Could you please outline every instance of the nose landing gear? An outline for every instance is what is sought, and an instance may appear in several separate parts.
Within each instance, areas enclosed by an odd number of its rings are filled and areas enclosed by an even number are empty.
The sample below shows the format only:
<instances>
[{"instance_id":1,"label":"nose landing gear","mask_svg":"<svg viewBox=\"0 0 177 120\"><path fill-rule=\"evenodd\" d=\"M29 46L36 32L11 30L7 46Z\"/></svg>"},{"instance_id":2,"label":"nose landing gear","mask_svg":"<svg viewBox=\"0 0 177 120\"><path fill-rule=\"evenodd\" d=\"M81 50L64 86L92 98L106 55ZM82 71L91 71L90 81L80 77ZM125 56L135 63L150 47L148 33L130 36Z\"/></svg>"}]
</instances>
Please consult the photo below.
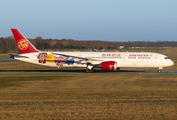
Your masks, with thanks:
<instances>
[{"instance_id":1,"label":"nose landing gear","mask_svg":"<svg viewBox=\"0 0 177 120\"><path fill-rule=\"evenodd\" d=\"M163 69L163 67L159 67L159 70L156 72L161 73L161 69Z\"/></svg>"}]
</instances>

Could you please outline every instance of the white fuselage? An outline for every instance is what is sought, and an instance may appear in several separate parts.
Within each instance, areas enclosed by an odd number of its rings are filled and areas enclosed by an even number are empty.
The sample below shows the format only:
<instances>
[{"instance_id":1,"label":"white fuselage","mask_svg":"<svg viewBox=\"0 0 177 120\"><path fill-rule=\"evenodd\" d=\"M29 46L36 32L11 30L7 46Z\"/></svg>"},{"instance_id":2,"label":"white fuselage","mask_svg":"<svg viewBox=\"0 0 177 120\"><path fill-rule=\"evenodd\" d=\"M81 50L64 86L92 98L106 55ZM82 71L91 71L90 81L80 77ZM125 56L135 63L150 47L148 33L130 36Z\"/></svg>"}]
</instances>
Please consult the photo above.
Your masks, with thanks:
<instances>
[{"instance_id":1,"label":"white fuselage","mask_svg":"<svg viewBox=\"0 0 177 120\"><path fill-rule=\"evenodd\" d=\"M58 52L54 51L56 52L40 52L24 54L19 54L19 56L16 56L15 59L31 63L42 65L54 67L87 67L87 64L88 62L94 65L98 65L102 63L104 61L113 61L117 62L117 68L124 67L158 67L159 69L163 69L161 68L171 66L174 64L173 61L166 56L162 54L149 52ZM69 57L63 56L63 55L67 55L71 57ZM79 58L73 57L71 56L76 56ZM21 56L23 57L18 57ZM86 59L81 59L84 58Z\"/></svg>"}]
</instances>

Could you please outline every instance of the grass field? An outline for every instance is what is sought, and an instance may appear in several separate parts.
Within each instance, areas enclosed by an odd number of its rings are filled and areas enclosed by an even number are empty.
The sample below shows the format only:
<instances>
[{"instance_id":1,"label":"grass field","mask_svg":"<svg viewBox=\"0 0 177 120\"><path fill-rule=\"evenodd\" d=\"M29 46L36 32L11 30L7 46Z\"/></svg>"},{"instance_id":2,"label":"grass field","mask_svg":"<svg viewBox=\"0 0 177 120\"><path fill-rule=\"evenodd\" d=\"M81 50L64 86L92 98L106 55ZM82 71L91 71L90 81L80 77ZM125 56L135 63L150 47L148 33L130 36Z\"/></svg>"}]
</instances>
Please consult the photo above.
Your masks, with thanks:
<instances>
[{"instance_id":1,"label":"grass field","mask_svg":"<svg viewBox=\"0 0 177 120\"><path fill-rule=\"evenodd\" d=\"M123 120L132 119L138 120L147 119L157 119L155 120L164 119L168 120L177 118L177 75L173 74L138 74L110 73L63 73L58 72L54 73L0 73L0 119L17 119L15 120L24 119L63 119L119 119ZM56 68L51 68L20 62L2 62L0 65L0 71L5 70L56 70ZM171 48L167 49L157 50L161 53L168 55L175 55L176 48ZM156 69L130 68L125 68L129 70L133 70L156 71ZM164 70L177 71L176 65L172 66L174 67L164 68ZM171 59L176 63L176 58Z\"/></svg>"},{"instance_id":2,"label":"grass field","mask_svg":"<svg viewBox=\"0 0 177 120\"><path fill-rule=\"evenodd\" d=\"M16 73L7 74L0 74L0 119L57 119L59 118L64 119L133 119L175 119L177 116L176 111L177 113L177 76L169 74L115 74L109 73L103 74L99 73L95 74L65 73L28 73L24 74ZM176 102L166 102L168 101L176 101ZM151 102L144 102L149 101Z\"/></svg>"},{"instance_id":3,"label":"grass field","mask_svg":"<svg viewBox=\"0 0 177 120\"><path fill-rule=\"evenodd\" d=\"M0 54L0 59L7 59L11 56L10 55L6 54Z\"/></svg>"}]
</instances>

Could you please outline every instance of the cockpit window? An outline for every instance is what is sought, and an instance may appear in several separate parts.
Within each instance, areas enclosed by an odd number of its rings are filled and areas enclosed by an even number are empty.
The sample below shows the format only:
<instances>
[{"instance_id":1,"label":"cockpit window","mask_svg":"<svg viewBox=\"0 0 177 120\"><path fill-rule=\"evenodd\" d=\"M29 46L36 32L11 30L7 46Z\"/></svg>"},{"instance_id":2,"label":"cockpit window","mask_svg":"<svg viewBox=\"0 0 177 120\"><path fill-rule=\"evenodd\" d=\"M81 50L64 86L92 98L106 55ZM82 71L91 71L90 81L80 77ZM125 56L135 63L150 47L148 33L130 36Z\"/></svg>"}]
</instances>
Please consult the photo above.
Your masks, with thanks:
<instances>
[{"instance_id":1,"label":"cockpit window","mask_svg":"<svg viewBox=\"0 0 177 120\"><path fill-rule=\"evenodd\" d=\"M166 55L165 59L169 59Z\"/></svg>"}]
</instances>

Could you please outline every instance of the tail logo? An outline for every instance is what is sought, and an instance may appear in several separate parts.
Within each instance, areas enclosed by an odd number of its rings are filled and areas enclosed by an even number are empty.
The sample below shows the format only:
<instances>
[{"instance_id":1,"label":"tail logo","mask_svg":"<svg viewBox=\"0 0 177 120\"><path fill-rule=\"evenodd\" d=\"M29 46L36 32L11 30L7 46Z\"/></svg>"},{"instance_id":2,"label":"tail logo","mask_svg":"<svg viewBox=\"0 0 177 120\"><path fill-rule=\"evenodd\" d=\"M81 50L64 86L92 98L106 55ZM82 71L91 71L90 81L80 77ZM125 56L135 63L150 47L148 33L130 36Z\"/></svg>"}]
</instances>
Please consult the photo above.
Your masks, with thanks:
<instances>
[{"instance_id":1,"label":"tail logo","mask_svg":"<svg viewBox=\"0 0 177 120\"><path fill-rule=\"evenodd\" d=\"M18 44L18 48L21 50L26 50L28 48L29 44L27 40L23 39L19 40Z\"/></svg>"}]
</instances>

